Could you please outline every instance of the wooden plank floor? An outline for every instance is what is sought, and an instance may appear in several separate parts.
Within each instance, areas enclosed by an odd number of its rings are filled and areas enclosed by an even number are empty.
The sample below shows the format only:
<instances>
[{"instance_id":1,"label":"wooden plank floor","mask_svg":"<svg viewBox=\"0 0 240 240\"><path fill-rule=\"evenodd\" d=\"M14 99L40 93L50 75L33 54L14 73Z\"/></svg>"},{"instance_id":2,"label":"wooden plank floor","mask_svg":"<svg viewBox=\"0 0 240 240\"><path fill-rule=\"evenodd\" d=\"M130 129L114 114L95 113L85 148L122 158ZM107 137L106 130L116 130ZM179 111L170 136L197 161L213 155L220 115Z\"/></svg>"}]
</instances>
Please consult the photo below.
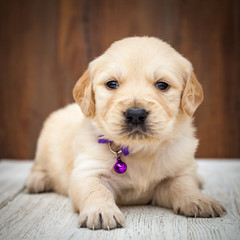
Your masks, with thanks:
<instances>
[{"instance_id":1,"label":"wooden plank floor","mask_svg":"<svg viewBox=\"0 0 240 240\"><path fill-rule=\"evenodd\" d=\"M198 160L199 164L199 172L202 176L204 180L204 192L220 201L226 208L228 213L221 218L208 219L200 218L189 218L175 215L171 210L150 206L120 207L126 218L125 228L108 231L102 230L93 231L91 230L78 228L78 215L72 212L70 200L66 197L51 193L31 195L27 194L24 188L24 184L32 166L32 162L25 161L23 162L5 160L0 162L0 239L61 239L91 239L101 240L109 239L113 240L120 239L144 240L155 239L177 239L181 240L188 239L204 239L208 240L215 239L240 239L240 161L226 160L227 161L203 160Z\"/></svg>"}]
</instances>

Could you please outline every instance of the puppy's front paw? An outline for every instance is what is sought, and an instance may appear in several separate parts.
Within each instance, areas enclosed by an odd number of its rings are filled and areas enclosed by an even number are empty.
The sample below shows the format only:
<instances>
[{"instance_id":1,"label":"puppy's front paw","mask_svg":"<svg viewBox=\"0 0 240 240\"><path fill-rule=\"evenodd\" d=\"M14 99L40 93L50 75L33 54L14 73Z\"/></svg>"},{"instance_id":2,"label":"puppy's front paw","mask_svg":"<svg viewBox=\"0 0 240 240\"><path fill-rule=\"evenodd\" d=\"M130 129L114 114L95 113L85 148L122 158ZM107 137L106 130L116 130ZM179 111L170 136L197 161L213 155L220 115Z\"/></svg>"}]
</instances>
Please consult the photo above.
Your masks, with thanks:
<instances>
[{"instance_id":1,"label":"puppy's front paw","mask_svg":"<svg viewBox=\"0 0 240 240\"><path fill-rule=\"evenodd\" d=\"M51 191L53 189L52 184L49 177L48 176L46 172L42 171L33 171L30 175L28 179L26 184L27 190L30 193L38 193Z\"/></svg>"},{"instance_id":2,"label":"puppy's front paw","mask_svg":"<svg viewBox=\"0 0 240 240\"><path fill-rule=\"evenodd\" d=\"M118 207L114 204L105 204L103 205L99 205L91 206L87 208L80 212L79 219L79 226L82 227L86 227L90 229L104 229L108 230L113 229L119 227L123 227L125 219L124 216Z\"/></svg>"},{"instance_id":3,"label":"puppy's front paw","mask_svg":"<svg viewBox=\"0 0 240 240\"><path fill-rule=\"evenodd\" d=\"M206 217L204 218L213 217L221 217L226 211L224 207L217 201L213 199L203 196L199 195L201 196L189 197L185 199L179 199L175 202L174 207L174 213L184 215L190 217Z\"/></svg>"}]
</instances>

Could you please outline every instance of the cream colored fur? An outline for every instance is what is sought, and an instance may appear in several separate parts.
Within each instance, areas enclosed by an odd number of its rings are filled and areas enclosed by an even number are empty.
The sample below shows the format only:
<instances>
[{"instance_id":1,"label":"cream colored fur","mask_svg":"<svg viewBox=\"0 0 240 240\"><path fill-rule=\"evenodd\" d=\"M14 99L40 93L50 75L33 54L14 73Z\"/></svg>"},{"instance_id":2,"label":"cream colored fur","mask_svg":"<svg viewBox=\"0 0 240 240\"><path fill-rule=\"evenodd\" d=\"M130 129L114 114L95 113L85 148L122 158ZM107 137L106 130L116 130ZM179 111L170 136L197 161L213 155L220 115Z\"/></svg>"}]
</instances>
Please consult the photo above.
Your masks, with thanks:
<instances>
[{"instance_id":1,"label":"cream colored fur","mask_svg":"<svg viewBox=\"0 0 240 240\"><path fill-rule=\"evenodd\" d=\"M35 193L53 190L61 194L67 195L71 198L74 210L79 212L79 223L81 227L111 229L124 225L124 217L117 205L145 204L149 203L173 209L175 213L195 217L211 217L220 216L226 211L218 202L202 194L199 181L196 172L197 167L194 157L198 142L194 135L194 128L192 124L192 115L203 99L202 89L193 72L192 65L183 57L167 44L156 38L140 37L133 37L116 42L102 55L90 63L89 67L77 83L74 89L74 98L78 104L72 104L51 114L45 123L38 142L34 165L27 183L27 188L29 192ZM144 108L149 112L147 120L151 127L150 131L134 138L126 132L122 131L124 127L124 112L131 107L139 107ZM103 135L107 138L113 140L115 150L119 149L120 144L127 145L130 151L128 156L122 156L122 160L127 164L128 168L125 174L117 174L113 169L116 158L109 150L107 144L98 144L98 135ZM166 81L171 87L166 91L161 91L154 86L157 80ZM111 79L119 81L119 88L111 91L104 84Z\"/></svg>"}]
</instances>

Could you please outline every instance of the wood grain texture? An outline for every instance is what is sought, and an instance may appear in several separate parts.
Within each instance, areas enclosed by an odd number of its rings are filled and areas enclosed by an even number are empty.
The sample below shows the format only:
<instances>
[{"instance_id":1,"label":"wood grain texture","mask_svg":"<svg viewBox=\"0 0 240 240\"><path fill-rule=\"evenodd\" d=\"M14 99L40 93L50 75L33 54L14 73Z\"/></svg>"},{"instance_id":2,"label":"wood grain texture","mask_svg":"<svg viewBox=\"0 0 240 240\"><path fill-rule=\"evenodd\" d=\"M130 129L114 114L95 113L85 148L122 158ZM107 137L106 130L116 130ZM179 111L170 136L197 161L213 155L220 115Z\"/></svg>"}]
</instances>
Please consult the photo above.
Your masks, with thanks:
<instances>
[{"instance_id":1,"label":"wood grain texture","mask_svg":"<svg viewBox=\"0 0 240 240\"><path fill-rule=\"evenodd\" d=\"M228 160L222 161L215 161L211 160L199 160L199 173L205 181L204 186L204 190L206 194L219 200L226 208L228 213L221 218L189 218L175 215L171 210L150 206L142 206L120 207L126 218L125 228L108 231L102 230L93 231L86 229L78 229L78 215L72 212L70 200L63 196L52 193L39 194L31 195L19 190L19 185L23 186L28 174L32 163L28 162L21 163L6 161L0 162L0 182L1 196L3 189L8 198L7 205L5 199L0 198L0 239L64 239L91 239L95 240L102 239L125 239L158 240L164 239L195 240L206 239L211 240L215 239L222 240L230 239L234 240L238 240L240 235L240 162ZM12 177L18 176L21 171L21 177ZM11 186L9 189L9 182L11 182Z\"/></svg>"},{"instance_id":2,"label":"wood grain texture","mask_svg":"<svg viewBox=\"0 0 240 240\"><path fill-rule=\"evenodd\" d=\"M20 161L8 161L6 162L0 162L0 209L3 207L16 196L24 189L24 183L26 179L26 178L30 173L30 169L32 165L31 161L18 162Z\"/></svg>"},{"instance_id":3,"label":"wood grain texture","mask_svg":"<svg viewBox=\"0 0 240 240\"><path fill-rule=\"evenodd\" d=\"M73 101L72 94L72 89L76 81L87 67L88 63L103 52L113 41L129 36L144 35L156 36L168 42L193 63L197 77L203 85L205 96L205 101L196 113L196 124L200 141L197 157L240 157L240 92L240 0L220 0L202 1L180 0L100 0L53 0L49 1L31 0L1 0L0 5L0 106L1 110L0 125L0 157L23 159L33 158L38 134L44 120L50 112Z\"/></svg>"}]
</instances>

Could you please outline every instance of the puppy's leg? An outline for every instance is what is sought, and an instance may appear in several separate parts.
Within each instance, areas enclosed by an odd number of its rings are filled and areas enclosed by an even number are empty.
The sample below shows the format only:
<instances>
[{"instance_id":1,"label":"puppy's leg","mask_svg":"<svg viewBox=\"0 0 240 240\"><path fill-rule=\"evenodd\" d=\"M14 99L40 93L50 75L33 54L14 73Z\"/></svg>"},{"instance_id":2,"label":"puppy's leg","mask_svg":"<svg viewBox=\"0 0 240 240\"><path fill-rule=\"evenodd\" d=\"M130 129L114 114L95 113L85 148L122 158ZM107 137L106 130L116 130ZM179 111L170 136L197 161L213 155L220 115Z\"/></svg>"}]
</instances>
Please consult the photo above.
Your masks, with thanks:
<instances>
[{"instance_id":1,"label":"puppy's leg","mask_svg":"<svg viewBox=\"0 0 240 240\"><path fill-rule=\"evenodd\" d=\"M52 183L50 178L47 173L47 171L43 169L37 161L35 161L29 177L26 184L27 190L30 193L38 193L52 191L53 189Z\"/></svg>"},{"instance_id":2,"label":"puppy's leg","mask_svg":"<svg viewBox=\"0 0 240 240\"><path fill-rule=\"evenodd\" d=\"M200 183L195 175L185 175L187 176L182 175L182 176L175 177L164 181L160 183L156 190L155 194L153 198L153 204L173 209L176 214L180 214L191 217L219 217L226 211L222 205L217 201L206 196L200 191Z\"/></svg>"},{"instance_id":3,"label":"puppy's leg","mask_svg":"<svg viewBox=\"0 0 240 240\"><path fill-rule=\"evenodd\" d=\"M96 176L83 176L83 171L79 169L75 169L72 174L70 182L70 187L69 194L72 201L73 207L75 211L80 213L79 218L79 223L80 227L87 227L91 229L101 229L99 228L108 229L112 229L118 227L124 226L124 216L118 207L116 206L113 194L104 184L100 178Z\"/></svg>"}]
</instances>

